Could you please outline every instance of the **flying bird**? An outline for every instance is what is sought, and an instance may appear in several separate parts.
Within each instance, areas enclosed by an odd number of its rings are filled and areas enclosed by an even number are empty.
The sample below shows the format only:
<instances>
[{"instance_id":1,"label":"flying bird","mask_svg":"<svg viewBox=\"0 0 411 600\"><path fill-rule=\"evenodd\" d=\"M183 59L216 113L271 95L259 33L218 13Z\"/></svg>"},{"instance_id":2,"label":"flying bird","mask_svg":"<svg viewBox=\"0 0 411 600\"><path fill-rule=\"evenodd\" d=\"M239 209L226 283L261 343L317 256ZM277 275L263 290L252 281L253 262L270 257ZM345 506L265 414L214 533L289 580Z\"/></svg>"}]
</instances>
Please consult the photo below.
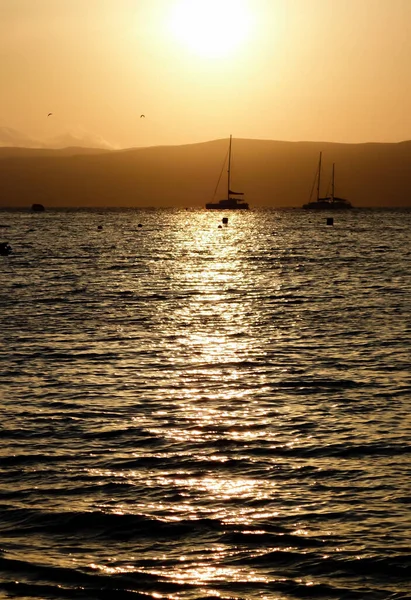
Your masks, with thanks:
<instances>
[{"instance_id":1,"label":"flying bird","mask_svg":"<svg viewBox=\"0 0 411 600\"><path fill-rule=\"evenodd\" d=\"M140 118L145 118L145 116L146 115L142 114L141 113Z\"/></svg>"},{"instance_id":2,"label":"flying bird","mask_svg":"<svg viewBox=\"0 0 411 600\"><path fill-rule=\"evenodd\" d=\"M49 112L47 116L50 117L48 116L52 116L53 113L50 112L50 114Z\"/></svg>"}]
</instances>

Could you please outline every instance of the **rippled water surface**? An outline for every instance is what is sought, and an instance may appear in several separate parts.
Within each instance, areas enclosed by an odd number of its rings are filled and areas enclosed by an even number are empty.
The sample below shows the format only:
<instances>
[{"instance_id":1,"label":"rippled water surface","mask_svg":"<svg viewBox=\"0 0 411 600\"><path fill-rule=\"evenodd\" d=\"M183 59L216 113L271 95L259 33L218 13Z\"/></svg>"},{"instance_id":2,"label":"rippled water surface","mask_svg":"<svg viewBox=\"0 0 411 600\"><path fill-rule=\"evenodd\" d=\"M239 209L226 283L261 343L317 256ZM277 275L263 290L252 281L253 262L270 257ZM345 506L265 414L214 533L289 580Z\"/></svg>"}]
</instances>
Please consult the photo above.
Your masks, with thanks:
<instances>
[{"instance_id":1,"label":"rippled water surface","mask_svg":"<svg viewBox=\"0 0 411 600\"><path fill-rule=\"evenodd\" d=\"M158 211L0 213L0 240L11 243L14 254L0 258L0 515L0 597L107 599L293 599L304 598L378 600L411 598L410 513L411 213L404 211L357 211L334 216L334 226L326 226L326 215L295 211L254 211L224 214L219 212L166 210ZM228 226L220 226L222 216L229 216Z\"/></svg>"}]
</instances>

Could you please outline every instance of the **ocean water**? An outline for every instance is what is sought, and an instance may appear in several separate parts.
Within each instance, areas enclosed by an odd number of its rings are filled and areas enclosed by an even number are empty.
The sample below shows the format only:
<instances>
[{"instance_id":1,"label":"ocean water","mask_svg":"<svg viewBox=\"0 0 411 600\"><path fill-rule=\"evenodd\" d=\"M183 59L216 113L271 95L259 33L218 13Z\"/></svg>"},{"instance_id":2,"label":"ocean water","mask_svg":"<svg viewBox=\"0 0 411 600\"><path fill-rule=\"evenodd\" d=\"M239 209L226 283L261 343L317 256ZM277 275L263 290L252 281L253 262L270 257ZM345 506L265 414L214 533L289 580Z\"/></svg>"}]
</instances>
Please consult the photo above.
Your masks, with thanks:
<instances>
[{"instance_id":1,"label":"ocean water","mask_svg":"<svg viewBox=\"0 0 411 600\"><path fill-rule=\"evenodd\" d=\"M357 211L334 215L334 226L326 226L326 215L299 211L252 210L238 214L189 210L0 212L0 240L12 244L13 255L0 257L0 597L27 599L308 599L411 599L411 416L411 211ZM229 216L228 226L219 226L223 216Z\"/></svg>"}]
</instances>

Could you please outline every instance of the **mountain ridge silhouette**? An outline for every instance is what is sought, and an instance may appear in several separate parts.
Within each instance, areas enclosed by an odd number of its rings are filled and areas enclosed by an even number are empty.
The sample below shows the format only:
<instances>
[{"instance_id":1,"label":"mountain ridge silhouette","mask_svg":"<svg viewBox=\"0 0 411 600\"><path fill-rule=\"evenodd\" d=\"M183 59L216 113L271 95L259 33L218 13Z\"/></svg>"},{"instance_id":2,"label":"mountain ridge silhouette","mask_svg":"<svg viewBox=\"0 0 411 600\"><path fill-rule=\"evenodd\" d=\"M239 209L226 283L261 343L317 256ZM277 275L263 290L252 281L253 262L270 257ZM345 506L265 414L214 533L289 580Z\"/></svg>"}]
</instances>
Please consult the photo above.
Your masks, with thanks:
<instances>
[{"instance_id":1,"label":"mountain ridge silhouette","mask_svg":"<svg viewBox=\"0 0 411 600\"><path fill-rule=\"evenodd\" d=\"M226 192L224 166L229 138L184 145L156 146L111 150L96 148L79 148L45 149L4 147L0 148L0 208L23 208L40 201L47 208L160 207L202 207L213 198L216 185L221 172L221 185L215 199L223 198ZM336 169L336 195L346 198L357 208L386 207L411 207L411 142L350 144L333 142L295 142L233 138L232 167L231 177L232 185L243 192L251 207L298 208L308 201L314 180L320 151L322 152L322 194L326 193L333 162Z\"/></svg>"}]
</instances>

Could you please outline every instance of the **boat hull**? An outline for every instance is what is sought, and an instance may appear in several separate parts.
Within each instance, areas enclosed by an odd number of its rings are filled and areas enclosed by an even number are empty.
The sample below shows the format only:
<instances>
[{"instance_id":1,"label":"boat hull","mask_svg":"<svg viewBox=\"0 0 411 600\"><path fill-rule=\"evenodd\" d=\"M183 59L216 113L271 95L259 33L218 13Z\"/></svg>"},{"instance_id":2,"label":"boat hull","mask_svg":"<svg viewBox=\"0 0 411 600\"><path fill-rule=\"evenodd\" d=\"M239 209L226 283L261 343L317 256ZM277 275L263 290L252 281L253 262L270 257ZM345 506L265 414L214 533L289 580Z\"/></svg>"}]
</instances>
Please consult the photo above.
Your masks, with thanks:
<instances>
[{"instance_id":1,"label":"boat hull","mask_svg":"<svg viewBox=\"0 0 411 600\"><path fill-rule=\"evenodd\" d=\"M36 203L34 203L33 205L32 203L31 210L34 212L44 212L45 210L45 209L44 205Z\"/></svg>"},{"instance_id":2,"label":"boat hull","mask_svg":"<svg viewBox=\"0 0 411 600\"><path fill-rule=\"evenodd\" d=\"M345 200L341 200L321 199L316 201L307 203L303 205L302 209L317 210L343 210L352 209L353 207L349 201Z\"/></svg>"},{"instance_id":3,"label":"boat hull","mask_svg":"<svg viewBox=\"0 0 411 600\"><path fill-rule=\"evenodd\" d=\"M207 203L205 207L206 209L211 210L248 210L250 206L246 203L237 204L233 205L225 205L218 203Z\"/></svg>"}]
</instances>

